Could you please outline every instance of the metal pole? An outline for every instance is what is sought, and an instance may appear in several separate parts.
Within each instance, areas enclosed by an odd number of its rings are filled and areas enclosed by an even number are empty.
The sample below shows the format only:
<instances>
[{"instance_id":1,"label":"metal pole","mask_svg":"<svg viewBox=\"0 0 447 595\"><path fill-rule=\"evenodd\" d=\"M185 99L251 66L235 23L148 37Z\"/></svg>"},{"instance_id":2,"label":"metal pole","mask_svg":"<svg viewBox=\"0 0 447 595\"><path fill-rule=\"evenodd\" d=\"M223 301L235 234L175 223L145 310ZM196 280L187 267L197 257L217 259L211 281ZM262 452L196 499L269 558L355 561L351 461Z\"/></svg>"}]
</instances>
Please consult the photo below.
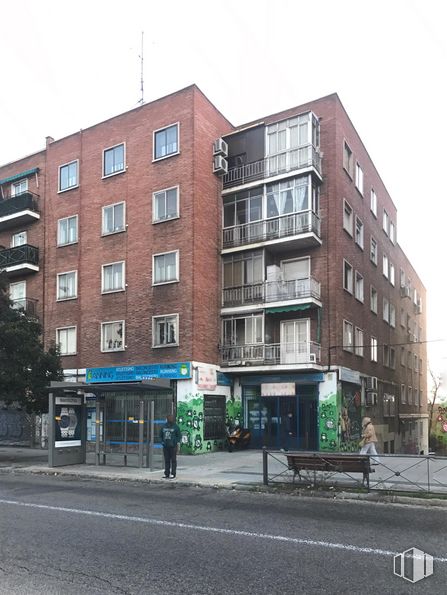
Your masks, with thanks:
<instances>
[{"instance_id":1,"label":"metal pole","mask_svg":"<svg viewBox=\"0 0 447 595\"><path fill-rule=\"evenodd\" d=\"M143 460L144 438L144 401L140 399L139 406L139 419L138 421L139 427L138 429L139 433L138 454L139 468L143 468Z\"/></svg>"},{"instance_id":2,"label":"metal pole","mask_svg":"<svg viewBox=\"0 0 447 595\"><path fill-rule=\"evenodd\" d=\"M263 460L263 483L264 485L268 485L268 454L267 450L265 446L264 445L262 450Z\"/></svg>"},{"instance_id":3,"label":"metal pole","mask_svg":"<svg viewBox=\"0 0 447 595\"><path fill-rule=\"evenodd\" d=\"M150 431L149 454L149 468L151 472L153 469L154 450L155 438L154 434L155 430L155 405L154 400L151 400L150 405Z\"/></svg>"},{"instance_id":4,"label":"metal pole","mask_svg":"<svg viewBox=\"0 0 447 595\"><path fill-rule=\"evenodd\" d=\"M100 465L100 402L97 394L95 403L96 407L95 412L95 439L96 437L95 444L95 463L97 466Z\"/></svg>"},{"instance_id":5,"label":"metal pole","mask_svg":"<svg viewBox=\"0 0 447 595\"><path fill-rule=\"evenodd\" d=\"M49 402L48 425L48 461L49 467L53 467L54 465L55 436L55 398L53 393L49 393Z\"/></svg>"}]
</instances>

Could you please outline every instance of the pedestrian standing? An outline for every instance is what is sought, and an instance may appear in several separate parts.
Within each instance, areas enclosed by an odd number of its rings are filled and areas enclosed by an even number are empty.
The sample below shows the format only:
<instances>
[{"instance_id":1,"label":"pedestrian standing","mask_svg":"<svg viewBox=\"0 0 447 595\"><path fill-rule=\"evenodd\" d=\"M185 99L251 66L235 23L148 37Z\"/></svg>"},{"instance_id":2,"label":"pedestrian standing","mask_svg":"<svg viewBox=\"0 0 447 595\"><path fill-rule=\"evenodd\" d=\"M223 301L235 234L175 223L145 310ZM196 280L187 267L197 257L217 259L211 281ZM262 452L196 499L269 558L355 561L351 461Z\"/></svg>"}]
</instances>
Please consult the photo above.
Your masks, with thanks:
<instances>
[{"instance_id":1,"label":"pedestrian standing","mask_svg":"<svg viewBox=\"0 0 447 595\"><path fill-rule=\"evenodd\" d=\"M160 437L163 448L165 467L164 478L176 478L177 458L177 452L181 439L181 434L178 425L175 423L173 415L169 414L166 418L166 422L160 430Z\"/></svg>"},{"instance_id":2,"label":"pedestrian standing","mask_svg":"<svg viewBox=\"0 0 447 595\"><path fill-rule=\"evenodd\" d=\"M362 421L362 438L359 445L361 447L360 454L366 454L376 456L378 455L376 448L377 439L375 429L370 417L364 417ZM379 459L373 459L375 464L379 464Z\"/></svg>"}]
</instances>

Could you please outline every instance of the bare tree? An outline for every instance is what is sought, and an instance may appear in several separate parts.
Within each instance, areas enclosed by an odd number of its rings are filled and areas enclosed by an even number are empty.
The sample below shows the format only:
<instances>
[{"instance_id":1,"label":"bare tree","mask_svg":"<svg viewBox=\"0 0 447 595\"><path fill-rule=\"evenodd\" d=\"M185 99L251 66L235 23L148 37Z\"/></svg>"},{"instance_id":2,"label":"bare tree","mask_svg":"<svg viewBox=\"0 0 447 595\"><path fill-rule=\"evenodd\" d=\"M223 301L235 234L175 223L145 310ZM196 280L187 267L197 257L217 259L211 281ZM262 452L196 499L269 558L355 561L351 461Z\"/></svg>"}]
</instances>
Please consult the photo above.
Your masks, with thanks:
<instances>
[{"instance_id":1,"label":"bare tree","mask_svg":"<svg viewBox=\"0 0 447 595\"><path fill-rule=\"evenodd\" d=\"M429 366L429 371L432 381L432 389L431 391L432 397L428 404L429 421L428 428L428 436L430 440L432 427L433 417L434 410L439 391L441 384L441 376L436 374Z\"/></svg>"}]
</instances>

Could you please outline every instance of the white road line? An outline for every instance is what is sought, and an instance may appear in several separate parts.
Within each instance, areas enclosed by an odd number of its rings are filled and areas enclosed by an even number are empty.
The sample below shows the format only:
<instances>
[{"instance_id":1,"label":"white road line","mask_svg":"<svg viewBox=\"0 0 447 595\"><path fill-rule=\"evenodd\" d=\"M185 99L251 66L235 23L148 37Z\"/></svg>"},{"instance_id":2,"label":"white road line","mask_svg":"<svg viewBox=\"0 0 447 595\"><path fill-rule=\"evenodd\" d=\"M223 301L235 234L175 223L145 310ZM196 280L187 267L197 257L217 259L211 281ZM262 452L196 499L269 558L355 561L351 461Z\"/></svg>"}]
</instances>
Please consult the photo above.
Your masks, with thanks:
<instances>
[{"instance_id":1,"label":"white road line","mask_svg":"<svg viewBox=\"0 0 447 595\"><path fill-rule=\"evenodd\" d=\"M375 548L361 547L354 545L290 537L278 535L251 532L232 529L228 529L160 520L142 517L124 515L88 510L54 506L34 503L30 503L4 499L0 499L0 504L10 505L69 513L119 520L141 523L152 525L165 526L184 529L189 529L212 533L233 535L304 545L343 550L357 553L378 555L381 556L394 556L402 552L399 552ZM447 557L433 557L434 561L447 563Z\"/></svg>"}]
</instances>

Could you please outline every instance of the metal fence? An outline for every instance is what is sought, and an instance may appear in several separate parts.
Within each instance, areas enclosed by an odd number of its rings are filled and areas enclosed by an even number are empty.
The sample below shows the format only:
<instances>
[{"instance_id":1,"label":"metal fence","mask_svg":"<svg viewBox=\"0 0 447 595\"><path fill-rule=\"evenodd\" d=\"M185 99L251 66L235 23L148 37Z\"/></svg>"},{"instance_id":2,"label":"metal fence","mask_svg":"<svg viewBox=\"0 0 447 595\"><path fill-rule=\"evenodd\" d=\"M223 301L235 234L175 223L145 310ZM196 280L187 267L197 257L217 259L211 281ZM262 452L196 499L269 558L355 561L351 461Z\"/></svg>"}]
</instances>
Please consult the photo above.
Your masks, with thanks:
<instances>
[{"instance_id":1,"label":"metal fence","mask_svg":"<svg viewBox=\"0 0 447 595\"><path fill-rule=\"evenodd\" d=\"M370 457L373 472L370 476L370 487L371 491L405 492L447 495L447 457L424 455L379 454ZM363 485L363 478L361 473L343 473L336 470L330 472L310 471L301 472L302 480L296 480L293 470L289 469L287 462L287 455L312 454L324 459L325 453L319 452L311 453L264 449L263 479L265 484L287 484L334 487L343 489L356 488Z\"/></svg>"}]
</instances>

